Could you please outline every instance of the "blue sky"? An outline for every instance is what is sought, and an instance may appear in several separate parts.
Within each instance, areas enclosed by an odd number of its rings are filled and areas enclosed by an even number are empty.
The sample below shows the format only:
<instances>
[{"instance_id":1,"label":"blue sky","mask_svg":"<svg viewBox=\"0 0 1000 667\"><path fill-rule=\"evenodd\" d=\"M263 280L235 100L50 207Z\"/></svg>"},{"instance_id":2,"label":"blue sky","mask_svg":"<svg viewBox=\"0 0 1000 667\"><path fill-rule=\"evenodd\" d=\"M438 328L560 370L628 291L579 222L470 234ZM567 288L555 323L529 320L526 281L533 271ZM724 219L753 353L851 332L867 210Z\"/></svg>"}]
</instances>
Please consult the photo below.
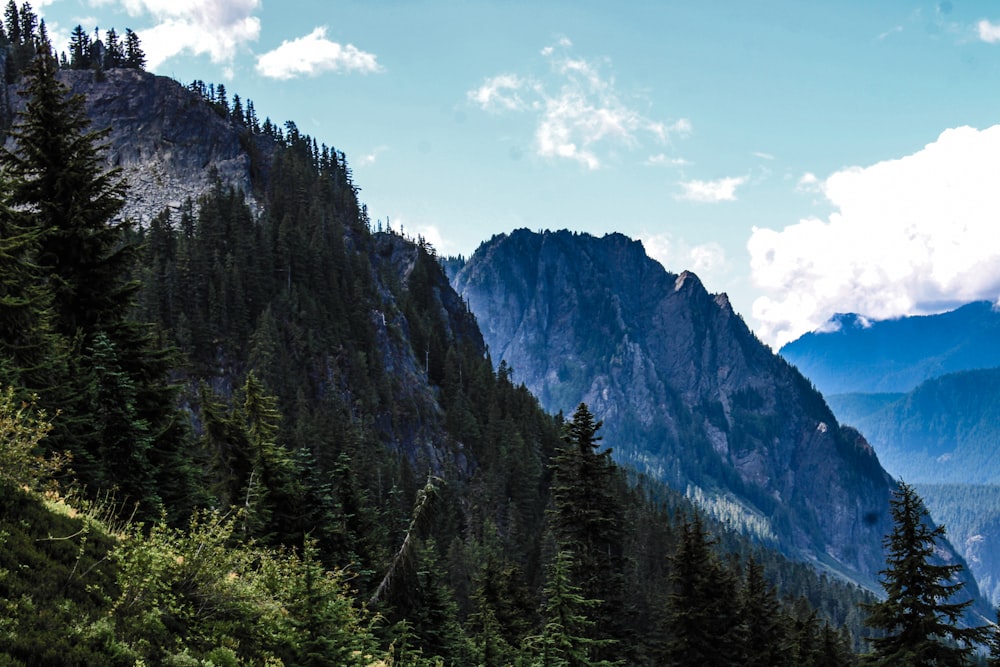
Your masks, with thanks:
<instances>
[{"instance_id":1,"label":"blue sky","mask_svg":"<svg viewBox=\"0 0 1000 667\"><path fill-rule=\"evenodd\" d=\"M724 292L761 338L775 346L823 324L835 313L853 311L875 319L942 310L969 300L1000 297L1000 2L781 2L411 1L241 0L47 0L33 4L61 49L74 25L137 31L152 71L186 83L198 78L253 100L259 116L298 124L299 129L346 153L371 215L411 235L423 234L444 254L471 254L482 240L519 227L625 233L644 242L647 251L671 271L694 270L712 292Z\"/></svg>"}]
</instances>

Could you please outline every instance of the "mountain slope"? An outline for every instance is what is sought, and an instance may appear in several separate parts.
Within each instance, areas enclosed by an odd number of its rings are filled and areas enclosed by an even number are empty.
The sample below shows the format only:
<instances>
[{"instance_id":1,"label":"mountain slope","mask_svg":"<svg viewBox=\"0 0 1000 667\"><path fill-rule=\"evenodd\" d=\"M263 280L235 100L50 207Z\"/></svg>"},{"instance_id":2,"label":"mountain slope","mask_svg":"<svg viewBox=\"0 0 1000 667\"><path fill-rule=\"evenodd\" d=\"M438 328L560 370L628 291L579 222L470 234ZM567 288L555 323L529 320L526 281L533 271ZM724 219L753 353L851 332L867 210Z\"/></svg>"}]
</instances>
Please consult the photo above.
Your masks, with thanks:
<instances>
[{"instance_id":1,"label":"mountain slope","mask_svg":"<svg viewBox=\"0 0 1000 667\"><path fill-rule=\"evenodd\" d=\"M831 396L830 402L841 421L857 427L866 434L885 466L893 475L915 483L1000 484L1000 452L995 444L1000 440L1000 368L955 372L925 381L912 391L880 407L869 400L859 400L857 395Z\"/></svg>"},{"instance_id":2,"label":"mountain slope","mask_svg":"<svg viewBox=\"0 0 1000 667\"><path fill-rule=\"evenodd\" d=\"M840 315L833 320L832 331L808 333L781 348L780 354L794 365L826 395L860 392L908 392L926 379L957 371L1000 366L1000 346L996 345L1000 330L1000 313L987 301L969 304L950 312L937 315L908 317L892 320L870 322L856 315Z\"/></svg>"},{"instance_id":3,"label":"mountain slope","mask_svg":"<svg viewBox=\"0 0 1000 667\"><path fill-rule=\"evenodd\" d=\"M889 532L888 499L894 484L858 432L840 427L819 393L794 369L755 338L723 295L710 295L692 273L671 274L646 256L640 243L615 234L599 238L562 231L539 233L520 230L488 240L453 276L455 285L476 315L495 361L503 360L548 409L569 411L576 402L586 401L605 424L605 442L614 448L617 458L710 502L762 536L772 536L788 551L870 583L882 565L882 537Z\"/></svg>"},{"instance_id":4,"label":"mountain slope","mask_svg":"<svg viewBox=\"0 0 1000 667\"><path fill-rule=\"evenodd\" d=\"M104 650L151 664L216 659L224 645L235 659L260 660L277 640L290 642L288 665L300 649L312 660L335 665L329 633L289 615L282 599L270 596L268 608L284 620L270 629L246 620L257 611L244 599L237 600L240 614L216 604L209 614L186 613L249 579L225 559L241 552L287 595L284 577L248 549L313 549L326 567L348 567L352 588L388 620L378 625L382 647L398 647L392 662L478 664L498 650L527 654L545 619L538 615L553 540L546 523L553 454L560 445L558 420L541 412L533 395L490 366L474 319L449 285L430 248L397 235L372 233L343 158L290 131L286 138L271 138L268 178L250 180L258 199L253 210L238 183L213 181L199 200L147 213L136 312L185 355L173 374L180 385L189 467L201 484L184 507L165 503L164 512L191 551L156 547L172 528L157 526L152 540L128 539L138 550L140 575L124 549L106 560L130 604L114 601L115 589L73 627L98 636ZM622 511L622 566L623 596L631 605L628 617L614 619L635 641L619 644L631 664L652 664L663 640L662 616L679 516L692 512L684 499L645 479L630 487L621 471L613 468L610 500ZM857 617L859 591L823 580L809 569L763 554L783 592L819 597L838 624ZM34 600L17 601L15 618L8 625L23 664L40 664L36 651L52 628L38 626ZM227 523L236 531L211 549L186 521L191 505L233 510ZM322 614L331 610L314 591L318 572L310 568L297 612ZM73 562L76 544L67 537L52 568ZM195 108L205 101L176 85L163 88ZM0 541L33 541L13 519L13 531L0 530ZM757 550L749 541L721 536L744 555ZM56 595L37 604L72 612ZM18 567L11 582L28 591L27 574ZM406 661L403 647L421 652L427 661ZM807 619L799 604L788 617ZM302 631L283 631L290 622Z\"/></svg>"}]
</instances>

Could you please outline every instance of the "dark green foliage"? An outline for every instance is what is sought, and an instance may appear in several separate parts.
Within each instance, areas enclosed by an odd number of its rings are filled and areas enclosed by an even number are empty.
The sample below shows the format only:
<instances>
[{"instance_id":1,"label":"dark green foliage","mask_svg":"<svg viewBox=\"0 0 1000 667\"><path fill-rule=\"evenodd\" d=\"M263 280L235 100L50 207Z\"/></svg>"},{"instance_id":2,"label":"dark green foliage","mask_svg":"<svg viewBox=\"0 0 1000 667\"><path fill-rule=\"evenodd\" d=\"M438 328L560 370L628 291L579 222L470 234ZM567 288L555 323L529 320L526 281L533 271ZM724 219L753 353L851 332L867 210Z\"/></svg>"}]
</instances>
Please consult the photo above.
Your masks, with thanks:
<instances>
[{"instance_id":1,"label":"dark green foliage","mask_svg":"<svg viewBox=\"0 0 1000 667\"><path fill-rule=\"evenodd\" d=\"M586 597L595 601L594 619L598 621L592 635L601 639L621 642L623 647L628 645L627 610L624 597L626 562L624 551L624 490L619 472L611 458L611 450L596 451L601 438L595 434L600 427L585 404L580 404L572 419L563 426L562 446L557 450L551 464L553 472L551 525L560 552L572 553L572 579ZM610 656L609 645L606 641L596 655ZM613 647L612 651L623 651L621 647Z\"/></svg>"},{"instance_id":2,"label":"dark green foliage","mask_svg":"<svg viewBox=\"0 0 1000 667\"><path fill-rule=\"evenodd\" d=\"M6 479L0 482L0 664L25 665L130 665L134 662L116 653L100 625L107 612L107 602L116 592L114 569L105 557L113 541L87 519L75 519L47 508L34 495L26 493Z\"/></svg>"},{"instance_id":3,"label":"dark green foliage","mask_svg":"<svg viewBox=\"0 0 1000 667\"><path fill-rule=\"evenodd\" d=\"M868 606L866 625L885 634L870 638L873 650L871 664L919 666L967 664L977 644L986 639L985 627L967 627L962 622L963 613L973 601L953 602L952 598L961 591L965 583L956 581L953 576L962 569L961 564L946 564L935 561L935 545L944 535L944 526L931 527L929 517L921 499L910 486L901 483L891 502L894 530L885 540L887 554L886 569L881 572L886 599Z\"/></svg>"},{"instance_id":4,"label":"dark green foliage","mask_svg":"<svg viewBox=\"0 0 1000 667\"><path fill-rule=\"evenodd\" d=\"M735 578L711 548L712 543L699 517L683 523L677 551L673 556L673 571L670 578L670 593L668 598L665 634L667 639L662 661L667 665L700 665L720 667L741 665L740 619Z\"/></svg>"},{"instance_id":5,"label":"dark green foliage","mask_svg":"<svg viewBox=\"0 0 1000 667\"><path fill-rule=\"evenodd\" d=\"M174 393L164 380L174 360L155 340L149 328L131 319L130 312L138 284L129 278L138 248L130 240L129 223L114 221L123 204L124 186L115 170L105 171L102 156L104 131L89 131L81 97L71 95L57 79L57 65L45 44L24 72L26 105L12 132L13 148L3 152L0 162L9 181L7 198L14 218L9 228L25 231L30 257L20 256L21 279L29 279L23 300L33 305L18 313L32 339L20 348L54 352L42 368L25 363L22 376L12 380L40 394L43 406L63 412L48 443L56 451L68 450L75 458L75 474L92 492L117 486L132 501L139 502L141 516L148 518L158 515L162 500L180 501L191 493L181 455L183 431L178 425ZM165 498L157 487L166 475L172 480Z\"/></svg>"},{"instance_id":6,"label":"dark green foliage","mask_svg":"<svg viewBox=\"0 0 1000 667\"><path fill-rule=\"evenodd\" d=\"M631 482L598 445L598 425L584 405L568 421L548 415L504 363L495 372L473 317L448 285L433 247L394 233L372 233L343 154L301 134L294 124L260 126L250 103L218 86L196 91L241 130L244 145L258 147L254 189L260 213L250 212L245 194L219 184L198 201L156 217L141 231L113 222L121 194L117 177L72 151L99 149L100 142L55 88L45 90L64 127L48 144L69 157L46 187L33 182L49 172L10 160L14 196L0 213L1 290L0 307L31 326L0 325L1 370L25 389L50 387L41 404L62 411L46 448L72 448L76 473L94 488L118 488L118 503L104 512L109 518L139 500L140 526L114 521L99 554L66 540L93 576L80 578L86 588L43 587L30 606L13 597L19 662L44 665L56 646L69 664L195 663L371 664L390 654L398 664L659 664L676 635L665 621L667 593L683 583L677 562L669 559L686 537L674 517L693 511L681 496L638 475ZM758 646L763 656L777 640L804 665L820 664L826 619L845 624L858 594L732 535L713 547L708 531L726 536L718 526L703 524L702 546L714 588L690 603L711 608L726 621L715 628L717 644L748 651L747 634L774 636ZM28 590L20 571L4 560L0 586ZM69 183L58 211L40 194ZM59 248L79 244L91 250L67 264ZM775 610L782 627L756 626L762 610ZM123 43L109 33L106 47L119 42L123 60L130 59L129 32ZM15 544L25 529L14 522L0 526ZM751 552L759 559L741 579L740 562ZM721 406L708 403L704 416L720 423ZM47 59L39 71L51 85L55 65ZM776 603L776 591L810 600L806 601ZM362 601L383 621L370 627ZM53 620L24 631L32 616ZM169 371L180 387L172 391L163 380ZM19 132L45 135L37 122ZM73 198L89 191L93 207Z\"/></svg>"},{"instance_id":7,"label":"dark green foliage","mask_svg":"<svg viewBox=\"0 0 1000 667\"><path fill-rule=\"evenodd\" d=\"M542 607L543 629L541 635L528 639L529 650L536 658L531 664L543 667L591 667L611 665L608 661L601 660L595 661L590 657L602 648L610 648L611 640L599 640L593 638L595 622L589 614L601 601L585 598L580 588L572 583L574 566L574 558L570 552L560 550L551 566L543 595L544 599Z\"/></svg>"}]
</instances>

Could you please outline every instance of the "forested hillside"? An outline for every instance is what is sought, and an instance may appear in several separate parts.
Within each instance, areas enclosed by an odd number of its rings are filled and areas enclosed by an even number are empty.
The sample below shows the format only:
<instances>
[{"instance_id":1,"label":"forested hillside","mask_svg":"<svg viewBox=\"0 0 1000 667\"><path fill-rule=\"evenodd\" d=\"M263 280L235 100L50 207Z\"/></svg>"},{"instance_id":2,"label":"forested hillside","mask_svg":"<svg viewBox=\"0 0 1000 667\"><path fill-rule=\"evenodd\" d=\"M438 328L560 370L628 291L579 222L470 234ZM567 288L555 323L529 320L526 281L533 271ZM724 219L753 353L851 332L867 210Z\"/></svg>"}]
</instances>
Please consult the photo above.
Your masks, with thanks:
<instances>
[{"instance_id":1,"label":"forested hillside","mask_svg":"<svg viewBox=\"0 0 1000 667\"><path fill-rule=\"evenodd\" d=\"M19 79L25 99L2 161L0 201L0 380L8 389L0 402L0 660L9 665L254 664L317 665L586 665L637 664L847 665L860 645L863 591L780 556L701 517L680 494L613 463L600 424L584 404L569 415L547 415L505 364L494 370L475 320L448 283L432 246L371 227L344 155L285 125L257 124L198 85L174 91L220 115L256 152L250 193L219 179L201 198L156 212L141 228L122 215L127 187L105 160L107 134L91 131L83 98L69 98L42 24L27 36L40 50Z\"/></svg>"}]
</instances>

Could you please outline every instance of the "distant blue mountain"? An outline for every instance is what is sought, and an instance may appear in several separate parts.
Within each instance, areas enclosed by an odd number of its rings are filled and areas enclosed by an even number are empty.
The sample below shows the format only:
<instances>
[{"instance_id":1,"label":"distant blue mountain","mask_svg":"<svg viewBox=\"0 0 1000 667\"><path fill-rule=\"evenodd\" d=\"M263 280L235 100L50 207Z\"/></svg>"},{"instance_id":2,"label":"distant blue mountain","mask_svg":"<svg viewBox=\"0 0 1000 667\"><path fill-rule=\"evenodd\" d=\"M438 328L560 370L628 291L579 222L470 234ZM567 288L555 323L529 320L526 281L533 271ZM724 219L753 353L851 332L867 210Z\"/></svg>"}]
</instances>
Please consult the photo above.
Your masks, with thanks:
<instances>
[{"instance_id":1,"label":"distant blue mountain","mask_svg":"<svg viewBox=\"0 0 1000 667\"><path fill-rule=\"evenodd\" d=\"M781 348L779 354L799 369L823 394L909 392L925 380L954 372L1000 366L1000 313L990 302L982 301L968 304L953 311L937 315L906 317L900 319L870 322L855 314L836 315L829 331L809 333Z\"/></svg>"},{"instance_id":2,"label":"distant blue mountain","mask_svg":"<svg viewBox=\"0 0 1000 667\"><path fill-rule=\"evenodd\" d=\"M875 449L882 464L893 475L913 483L940 484L1000 484L1000 393L1000 368L956 372L928 380L907 394L832 394L826 397L839 422L858 428Z\"/></svg>"}]
</instances>

